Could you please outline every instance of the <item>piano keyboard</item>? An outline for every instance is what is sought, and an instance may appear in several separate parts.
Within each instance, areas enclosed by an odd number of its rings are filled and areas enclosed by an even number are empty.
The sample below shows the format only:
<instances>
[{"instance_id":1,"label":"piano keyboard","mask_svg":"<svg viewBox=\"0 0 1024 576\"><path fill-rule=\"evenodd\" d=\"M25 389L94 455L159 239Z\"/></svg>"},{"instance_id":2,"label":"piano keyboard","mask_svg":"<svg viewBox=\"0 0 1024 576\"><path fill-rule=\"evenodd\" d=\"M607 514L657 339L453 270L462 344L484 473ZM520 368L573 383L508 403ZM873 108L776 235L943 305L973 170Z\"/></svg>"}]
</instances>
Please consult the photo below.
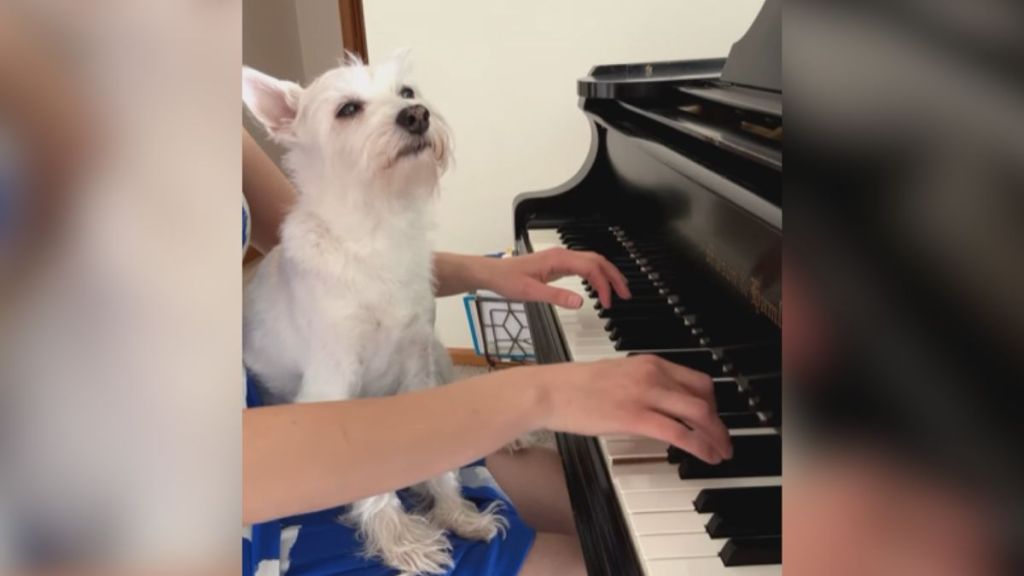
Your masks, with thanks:
<instances>
[{"instance_id":1,"label":"piano keyboard","mask_svg":"<svg viewBox=\"0 0 1024 576\"><path fill-rule=\"evenodd\" d=\"M719 410L733 437L735 458L719 466L710 466L657 440L626 436L600 437L598 443L642 569L647 576L781 576L781 399L779 329L732 302L721 302L727 292L700 280L707 272L688 274L675 258L660 253L660 242L630 234L614 226L577 225L554 229L528 229L529 242L534 252L555 247L594 251L605 255L627 275L634 298L630 301L614 301L610 310L603 310L586 281L570 276L552 284L582 295L586 304L576 310L553 308L572 361L586 361L624 357L637 353L652 353L710 374L714 377Z\"/></svg>"}]
</instances>

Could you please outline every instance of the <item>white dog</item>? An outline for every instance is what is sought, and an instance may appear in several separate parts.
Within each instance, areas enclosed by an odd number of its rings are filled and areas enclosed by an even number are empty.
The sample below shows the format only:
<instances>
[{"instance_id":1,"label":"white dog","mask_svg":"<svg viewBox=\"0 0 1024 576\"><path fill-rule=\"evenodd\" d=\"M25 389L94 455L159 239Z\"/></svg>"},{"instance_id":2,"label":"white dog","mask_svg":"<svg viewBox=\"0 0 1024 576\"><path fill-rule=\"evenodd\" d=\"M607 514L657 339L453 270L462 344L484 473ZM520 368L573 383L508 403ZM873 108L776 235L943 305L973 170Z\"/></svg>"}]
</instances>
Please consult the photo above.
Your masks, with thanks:
<instances>
[{"instance_id":1,"label":"white dog","mask_svg":"<svg viewBox=\"0 0 1024 576\"><path fill-rule=\"evenodd\" d=\"M439 182L451 155L451 137L444 121L405 80L405 57L401 55L372 68L351 57L304 88L247 68L243 75L243 98L252 114L263 124L274 139L288 147L286 162L300 195L281 228L281 245L268 255L245 290L244 359L272 402L305 402L389 395L441 385L451 380L450 358L434 336L433 254L429 238ZM451 472L415 487L432 505L424 515L406 512L395 493L382 494L354 503L343 520L357 527L367 555L380 557L386 564L406 573L442 573L452 564L445 528L465 538L489 540L505 530L505 519L495 513L496 505L481 511L462 497L456 473Z\"/></svg>"}]
</instances>

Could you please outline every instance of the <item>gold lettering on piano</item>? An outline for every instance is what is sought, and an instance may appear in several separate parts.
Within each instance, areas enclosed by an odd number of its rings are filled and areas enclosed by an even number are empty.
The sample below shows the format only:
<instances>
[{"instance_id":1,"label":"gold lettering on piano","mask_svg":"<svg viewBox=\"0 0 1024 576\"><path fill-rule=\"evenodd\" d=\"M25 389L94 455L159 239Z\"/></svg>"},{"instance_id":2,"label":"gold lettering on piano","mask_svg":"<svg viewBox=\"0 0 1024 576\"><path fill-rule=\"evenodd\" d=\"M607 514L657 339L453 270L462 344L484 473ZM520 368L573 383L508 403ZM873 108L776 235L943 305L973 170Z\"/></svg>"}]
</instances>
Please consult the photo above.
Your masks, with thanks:
<instances>
[{"instance_id":1,"label":"gold lettering on piano","mask_svg":"<svg viewBox=\"0 0 1024 576\"><path fill-rule=\"evenodd\" d=\"M704 251L705 259L708 265L745 297L757 312L767 317L774 323L781 328L781 301L777 305L766 298L762 293L761 279L754 277L748 277L731 266L710 247L705 247Z\"/></svg>"}]
</instances>

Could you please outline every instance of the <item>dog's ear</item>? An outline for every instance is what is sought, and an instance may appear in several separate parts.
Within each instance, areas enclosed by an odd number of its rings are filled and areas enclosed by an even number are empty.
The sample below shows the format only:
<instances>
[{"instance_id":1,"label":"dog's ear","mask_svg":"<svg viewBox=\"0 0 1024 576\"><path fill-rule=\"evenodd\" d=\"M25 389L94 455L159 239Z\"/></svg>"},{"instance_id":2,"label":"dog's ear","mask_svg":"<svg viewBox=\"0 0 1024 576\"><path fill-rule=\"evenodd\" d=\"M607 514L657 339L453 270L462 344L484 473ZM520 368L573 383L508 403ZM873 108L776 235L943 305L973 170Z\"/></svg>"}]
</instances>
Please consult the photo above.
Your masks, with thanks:
<instances>
[{"instance_id":1,"label":"dog's ear","mask_svg":"<svg viewBox=\"0 0 1024 576\"><path fill-rule=\"evenodd\" d=\"M277 79L248 67L243 67L242 97L245 104L253 115L267 130L273 136L286 141L291 134L292 126L296 117L298 102L302 92L302 87L293 82Z\"/></svg>"}]
</instances>

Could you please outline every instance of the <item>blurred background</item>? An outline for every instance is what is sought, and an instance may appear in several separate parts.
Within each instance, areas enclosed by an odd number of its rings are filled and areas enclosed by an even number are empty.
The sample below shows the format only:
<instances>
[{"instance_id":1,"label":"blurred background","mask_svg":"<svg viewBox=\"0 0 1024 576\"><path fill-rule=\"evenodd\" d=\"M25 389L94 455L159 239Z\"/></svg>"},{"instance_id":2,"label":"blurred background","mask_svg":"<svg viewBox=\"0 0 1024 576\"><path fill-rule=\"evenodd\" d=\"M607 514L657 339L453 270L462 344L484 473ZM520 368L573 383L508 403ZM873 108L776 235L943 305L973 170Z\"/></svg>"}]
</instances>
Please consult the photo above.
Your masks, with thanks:
<instances>
[{"instance_id":1,"label":"blurred background","mask_svg":"<svg viewBox=\"0 0 1024 576\"><path fill-rule=\"evenodd\" d=\"M787 2L784 50L787 129L784 350L787 396L798 435L787 434L785 509L787 574L1021 574L1024 533L1024 419L1017 413L1024 369L1024 270L1019 252L1024 243L1024 173L1021 169L1024 131L1021 28L1024 12L1019 2L988 0L977 2Z\"/></svg>"},{"instance_id":2,"label":"blurred background","mask_svg":"<svg viewBox=\"0 0 1024 576\"><path fill-rule=\"evenodd\" d=\"M238 272L241 188L239 128L242 3L233 0L210 2L41 1L0 3L0 214L0 431L0 573L111 574L238 572L240 503L241 284Z\"/></svg>"}]
</instances>

